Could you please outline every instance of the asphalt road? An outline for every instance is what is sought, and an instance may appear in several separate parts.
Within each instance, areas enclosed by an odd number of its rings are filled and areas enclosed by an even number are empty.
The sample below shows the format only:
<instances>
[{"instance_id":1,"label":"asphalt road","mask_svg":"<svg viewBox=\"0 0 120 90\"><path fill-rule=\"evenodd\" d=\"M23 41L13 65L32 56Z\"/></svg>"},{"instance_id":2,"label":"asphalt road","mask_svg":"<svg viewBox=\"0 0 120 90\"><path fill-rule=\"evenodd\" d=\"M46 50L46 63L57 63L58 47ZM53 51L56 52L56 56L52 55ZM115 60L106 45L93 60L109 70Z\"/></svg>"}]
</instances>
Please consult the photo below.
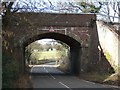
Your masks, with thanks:
<instances>
[{"instance_id":1,"label":"asphalt road","mask_svg":"<svg viewBox=\"0 0 120 90\"><path fill-rule=\"evenodd\" d=\"M60 71L61 70L56 69L56 66L50 65L42 65L36 66L38 65L34 66L33 66L31 70L31 74L32 72L31 76L30 76L33 87L34 88L38 88L41 90L46 88L47 89L54 88L55 90L58 89L72 90L76 89L74 90L78 89L76 90L85 90L82 88L93 88L91 89L96 90L96 88L99 88L99 90L120 90L120 88L112 86L99 84L97 83L90 82L88 81L82 80L77 77L73 75L67 75ZM40 89L41 87L42 89ZM80 89L81 88L83 89Z\"/></svg>"}]
</instances>

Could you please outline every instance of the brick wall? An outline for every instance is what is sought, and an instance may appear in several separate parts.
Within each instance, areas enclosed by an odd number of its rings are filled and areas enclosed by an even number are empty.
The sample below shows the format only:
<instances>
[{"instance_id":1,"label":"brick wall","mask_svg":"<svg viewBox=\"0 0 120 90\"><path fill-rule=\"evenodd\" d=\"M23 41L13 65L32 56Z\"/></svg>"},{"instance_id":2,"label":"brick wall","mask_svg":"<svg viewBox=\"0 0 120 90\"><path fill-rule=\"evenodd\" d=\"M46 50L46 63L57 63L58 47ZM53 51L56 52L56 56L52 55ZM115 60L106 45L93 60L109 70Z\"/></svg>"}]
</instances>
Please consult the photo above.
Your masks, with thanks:
<instances>
[{"instance_id":1,"label":"brick wall","mask_svg":"<svg viewBox=\"0 0 120 90\"><path fill-rule=\"evenodd\" d=\"M98 60L98 37L95 19L96 19L96 16L93 14L55 14L37 13L18 13L11 16L9 26L5 27L4 28L5 33L8 32L12 32L12 36L9 41L11 46L12 47L14 52L12 53L14 57L20 61L20 66L23 66L24 64L24 47L34 41L39 39L46 38L51 38L60 40L64 42L69 45L72 49L71 52L71 56L73 57L75 65L75 69L78 69L80 73L81 69L80 71L81 67L83 71L85 71L89 69L89 71L95 70L97 66ZM49 30L44 31L43 29L48 28L50 28L53 27L53 29L64 28L66 28L66 33L63 31L56 31L50 32ZM17 52L19 56L20 55L21 58L15 57L17 56ZM8 39L8 37L4 35L5 38ZM18 53L19 52L23 53L22 54L22 55ZM75 59L79 59L78 61Z\"/></svg>"}]
</instances>

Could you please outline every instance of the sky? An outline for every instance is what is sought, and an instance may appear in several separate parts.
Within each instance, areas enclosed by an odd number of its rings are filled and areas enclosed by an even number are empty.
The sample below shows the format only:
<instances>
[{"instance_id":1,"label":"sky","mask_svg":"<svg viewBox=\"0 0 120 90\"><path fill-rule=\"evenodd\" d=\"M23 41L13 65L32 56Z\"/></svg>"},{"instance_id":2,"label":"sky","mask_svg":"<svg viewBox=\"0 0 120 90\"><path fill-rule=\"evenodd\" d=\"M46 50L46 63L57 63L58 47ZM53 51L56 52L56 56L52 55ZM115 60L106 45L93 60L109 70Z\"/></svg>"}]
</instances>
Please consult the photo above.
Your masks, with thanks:
<instances>
[{"instance_id":1,"label":"sky","mask_svg":"<svg viewBox=\"0 0 120 90\"><path fill-rule=\"evenodd\" d=\"M57 40L51 39L40 39L42 40L38 40L37 42L44 45L45 44L49 42L55 41Z\"/></svg>"}]
</instances>

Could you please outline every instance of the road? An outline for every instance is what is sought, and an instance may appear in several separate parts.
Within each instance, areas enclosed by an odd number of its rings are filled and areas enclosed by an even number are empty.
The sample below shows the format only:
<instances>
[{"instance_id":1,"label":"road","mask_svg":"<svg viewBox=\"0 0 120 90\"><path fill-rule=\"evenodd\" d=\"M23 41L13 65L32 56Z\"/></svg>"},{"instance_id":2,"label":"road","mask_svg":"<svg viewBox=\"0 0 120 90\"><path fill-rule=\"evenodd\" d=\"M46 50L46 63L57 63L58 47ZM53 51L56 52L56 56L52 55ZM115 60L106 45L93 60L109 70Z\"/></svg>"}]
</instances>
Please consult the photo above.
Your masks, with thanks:
<instances>
[{"instance_id":1,"label":"road","mask_svg":"<svg viewBox=\"0 0 120 90\"><path fill-rule=\"evenodd\" d=\"M55 88L55 90L58 89L72 90L76 89L75 90L77 89L78 90L81 88L99 88L99 90L101 89L102 90L120 90L120 87L119 89L116 87L111 86L107 85L104 85L91 82L79 79L79 78L73 75L67 75L62 72L55 67L57 66L51 65L35 65L37 66L33 66L31 70L31 74L32 72L31 76L30 76L33 87L34 88L40 88L44 89L47 88L45 89ZM104 89L107 88L109 89ZM85 89L80 89L83 90Z\"/></svg>"}]
</instances>

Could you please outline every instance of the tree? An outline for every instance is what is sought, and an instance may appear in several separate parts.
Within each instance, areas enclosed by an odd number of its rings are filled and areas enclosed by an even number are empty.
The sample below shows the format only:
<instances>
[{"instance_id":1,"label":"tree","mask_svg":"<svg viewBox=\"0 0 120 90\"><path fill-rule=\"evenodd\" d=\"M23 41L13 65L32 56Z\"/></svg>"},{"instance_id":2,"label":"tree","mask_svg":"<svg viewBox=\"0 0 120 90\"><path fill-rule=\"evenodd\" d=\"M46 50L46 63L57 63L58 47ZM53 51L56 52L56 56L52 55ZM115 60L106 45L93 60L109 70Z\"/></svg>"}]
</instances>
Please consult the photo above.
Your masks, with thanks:
<instances>
[{"instance_id":1,"label":"tree","mask_svg":"<svg viewBox=\"0 0 120 90\"><path fill-rule=\"evenodd\" d=\"M61 44L55 44L54 47L56 50L61 51L62 51L63 48Z\"/></svg>"},{"instance_id":2,"label":"tree","mask_svg":"<svg viewBox=\"0 0 120 90\"><path fill-rule=\"evenodd\" d=\"M75 4L72 2L69 3L75 8L77 8L81 11L85 13L93 13L97 14L98 18L98 19L103 20L109 22L113 22L117 20L115 19L120 19L120 13L119 15L120 11L120 1L119 0L115 2L114 2L111 0L108 1L110 2L101 2L97 0L94 0L90 2L87 1L81 2L81 0L79 0L75 3L77 4Z\"/></svg>"},{"instance_id":3,"label":"tree","mask_svg":"<svg viewBox=\"0 0 120 90\"><path fill-rule=\"evenodd\" d=\"M31 56L34 52L34 50L38 50L39 51L43 50L43 46L37 42L34 42L30 44L26 47L25 51L25 55L26 61L28 64L30 61ZM34 58L35 58L35 57L34 56Z\"/></svg>"},{"instance_id":4,"label":"tree","mask_svg":"<svg viewBox=\"0 0 120 90\"><path fill-rule=\"evenodd\" d=\"M56 50L64 51L69 49L69 46L63 42L58 40L55 41L58 43L53 46Z\"/></svg>"},{"instance_id":5,"label":"tree","mask_svg":"<svg viewBox=\"0 0 120 90\"><path fill-rule=\"evenodd\" d=\"M36 49L36 50L40 51L43 50L43 46L39 43L37 41L32 43L27 47L31 47L32 49L32 51Z\"/></svg>"},{"instance_id":6,"label":"tree","mask_svg":"<svg viewBox=\"0 0 120 90\"><path fill-rule=\"evenodd\" d=\"M76 4L72 2L69 2L70 5L75 8L78 8L81 12L86 13L98 13L100 10L102 6L102 3L100 2L98 2L99 6L97 4L97 7L94 3L90 2L92 3L84 2L76 2Z\"/></svg>"},{"instance_id":7,"label":"tree","mask_svg":"<svg viewBox=\"0 0 120 90\"><path fill-rule=\"evenodd\" d=\"M18 8L14 9L16 8L13 9L12 7L14 3L15 2L11 2L11 0L6 0L8 1L3 0L2 3L2 5L0 11L0 15L2 15L2 19L3 27L5 26L5 27L9 24L7 23L11 23L10 22L11 15L19 10Z\"/></svg>"},{"instance_id":8,"label":"tree","mask_svg":"<svg viewBox=\"0 0 120 90\"><path fill-rule=\"evenodd\" d=\"M49 51L50 48L52 50L53 49L51 43L47 43L43 46L44 50Z\"/></svg>"},{"instance_id":9,"label":"tree","mask_svg":"<svg viewBox=\"0 0 120 90\"><path fill-rule=\"evenodd\" d=\"M119 6L120 2L120 1L116 2L102 2L103 6L100 12L101 16L103 17L105 21L114 22L115 20L120 18L119 11L120 13L120 4Z\"/></svg>"}]
</instances>

